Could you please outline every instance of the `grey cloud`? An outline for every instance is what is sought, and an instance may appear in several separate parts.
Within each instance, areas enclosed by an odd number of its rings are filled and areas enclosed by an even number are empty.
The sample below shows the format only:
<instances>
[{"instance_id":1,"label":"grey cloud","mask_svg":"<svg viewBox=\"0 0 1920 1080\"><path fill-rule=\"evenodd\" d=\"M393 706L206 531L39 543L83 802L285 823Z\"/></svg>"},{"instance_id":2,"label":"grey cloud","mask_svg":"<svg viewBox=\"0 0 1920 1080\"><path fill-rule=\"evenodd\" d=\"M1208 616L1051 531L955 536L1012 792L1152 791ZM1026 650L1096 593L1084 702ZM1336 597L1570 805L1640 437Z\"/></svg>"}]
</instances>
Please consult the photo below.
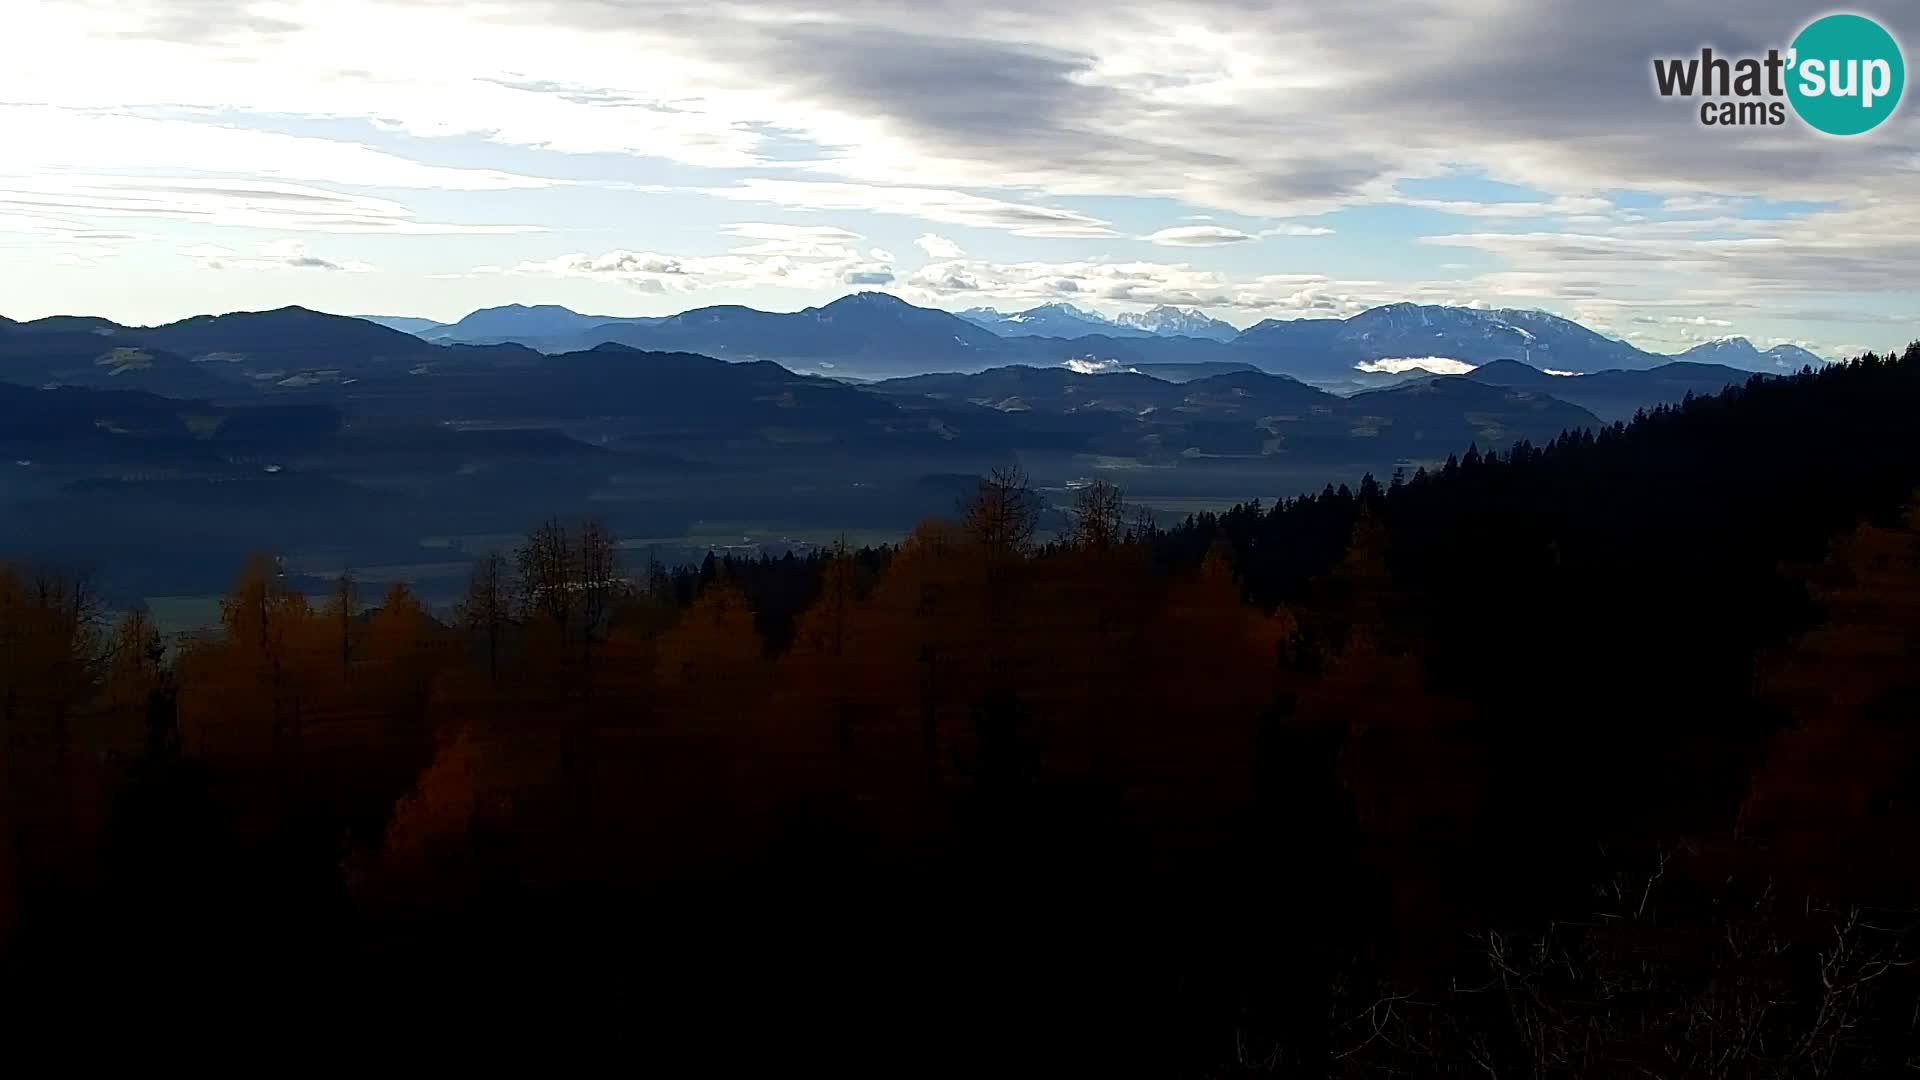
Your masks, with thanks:
<instances>
[{"instance_id":1,"label":"grey cloud","mask_svg":"<svg viewBox=\"0 0 1920 1080\"><path fill-rule=\"evenodd\" d=\"M1757 51L1786 41L1813 13L1801 0L1759 0L1739 5L1590 3L1573 0L1484 0L1470 4L1377 0L1286 8L1233 0L1122 3L1110 6L994 0L972 5L870 0L834 4L831 16L807 16L772 0L717 10L704 3L556 0L545 9L551 19L664 34L716 64L733 67L800 103L881 119L930 172L907 182L963 186L1002 176L1008 184L1093 194L1173 193L1198 203L1278 214L1379 195L1390 178L1462 163L1560 191L1630 186L1771 194L1845 193L1865 176L1885 177L1920 148L1911 107L1872 139L1843 142L1819 138L1792 123L1784 130L1705 134L1686 108L1652 93L1650 60L1712 45L1726 51ZM1215 73L1203 61L1183 71L1170 32L1186 27L1211 29L1243 56L1338 60L1319 73L1331 83L1237 88L1222 98L1181 94ZM1168 58L1115 74L1099 54L1127 26ZM854 148L828 148L828 167L879 180ZM1905 8L1882 16L1906 41L1920 40L1920 10Z\"/></svg>"},{"instance_id":2,"label":"grey cloud","mask_svg":"<svg viewBox=\"0 0 1920 1080\"><path fill-rule=\"evenodd\" d=\"M843 283L850 285L882 285L891 284L895 279L894 273L889 270L860 270L846 272L842 278Z\"/></svg>"},{"instance_id":3,"label":"grey cloud","mask_svg":"<svg viewBox=\"0 0 1920 1080\"><path fill-rule=\"evenodd\" d=\"M1785 127L1728 132L1702 130L1692 104L1658 98L1652 85L1652 58L1695 54L1705 45L1724 55L1756 54L1784 45L1818 10L1798 0L1755 0L1735 6L1576 3L1566 0L1504 11L1502 17L1477 20L1468 59L1444 49L1406 50L1394 77L1360 87L1350 100L1361 116L1382 116L1397 110L1418 118L1436 145L1511 147L1558 165L1571 179L1586 169L1592 187L1695 188L1778 196L1797 187L1844 191L1868 175L1885 173L1919 146L1911 110L1870 139L1847 141L1818 137L1791 120ZM1911 42L1920 34L1920 17L1908 7L1881 18L1897 35Z\"/></svg>"},{"instance_id":4,"label":"grey cloud","mask_svg":"<svg viewBox=\"0 0 1920 1080\"><path fill-rule=\"evenodd\" d=\"M805 168L884 184L1041 189L1053 194L1170 195L1206 205L1277 216L1387 195L1392 179L1462 164L1556 191L1617 187L1843 198L1863 183L1911 181L1920 139L1911 105L1871 139L1823 140L1791 122L1786 129L1705 133L1684 106L1652 93L1650 59L1712 46L1733 52L1780 45L1816 11L1801 0L1755 0L1735 6L1700 3L1625 4L1559 0L1364 0L1280 8L1253 0L1126 0L1098 7L1075 0L846 0L815 8L783 0L549 0L511 10L529 23L632 34L637 47L696 58L723 84L765 105L734 119L776 144L814 153ZM206 0L145 0L155 26L205 37L225 25L279 28L279 18ZM588 106L675 112L680 105L613 88L494 77L495 84ZM1909 42L1920 41L1920 8L1893 5L1875 14ZM884 154L819 116L858 116L885 137Z\"/></svg>"}]
</instances>

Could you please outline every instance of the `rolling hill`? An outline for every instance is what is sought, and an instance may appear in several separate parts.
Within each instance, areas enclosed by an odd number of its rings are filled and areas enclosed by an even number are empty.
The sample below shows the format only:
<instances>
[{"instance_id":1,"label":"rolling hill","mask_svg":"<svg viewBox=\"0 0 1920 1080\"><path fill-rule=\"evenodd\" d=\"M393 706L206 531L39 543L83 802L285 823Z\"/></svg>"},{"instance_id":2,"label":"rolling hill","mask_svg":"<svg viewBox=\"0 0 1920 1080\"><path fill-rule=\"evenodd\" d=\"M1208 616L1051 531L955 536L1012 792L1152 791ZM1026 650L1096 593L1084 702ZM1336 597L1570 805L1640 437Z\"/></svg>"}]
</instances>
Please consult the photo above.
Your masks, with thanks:
<instances>
[{"instance_id":1,"label":"rolling hill","mask_svg":"<svg viewBox=\"0 0 1920 1080\"><path fill-rule=\"evenodd\" d=\"M1643 371L1605 371L1576 376L1553 376L1515 361L1496 361L1459 377L1489 385L1522 388L1552 396L1587 409L1604 421L1627 420L1640 410L1681 401L1688 395L1711 396L1729 387L1744 384L1754 373L1721 365L1676 361Z\"/></svg>"}]
</instances>

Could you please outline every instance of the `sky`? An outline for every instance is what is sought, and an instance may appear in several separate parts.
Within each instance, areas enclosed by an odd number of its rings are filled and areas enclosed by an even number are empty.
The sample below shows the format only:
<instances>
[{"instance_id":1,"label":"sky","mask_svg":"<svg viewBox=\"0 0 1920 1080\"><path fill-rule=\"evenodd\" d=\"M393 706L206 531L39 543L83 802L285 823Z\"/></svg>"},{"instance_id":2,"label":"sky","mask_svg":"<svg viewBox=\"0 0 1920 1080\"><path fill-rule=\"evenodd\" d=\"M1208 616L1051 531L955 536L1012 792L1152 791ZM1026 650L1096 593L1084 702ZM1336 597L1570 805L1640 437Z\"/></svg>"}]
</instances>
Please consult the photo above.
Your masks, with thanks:
<instances>
[{"instance_id":1,"label":"sky","mask_svg":"<svg viewBox=\"0 0 1920 1080\"><path fill-rule=\"evenodd\" d=\"M720 302L792 311L865 288L952 310L1065 301L1112 315L1161 303L1198 307L1241 327L1265 318L1345 316L1390 301L1543 308L1659 352L1731 333L1842 357L1920 338L1920 108L1908 101L1874 132L1845 139L1821 135L1791 117L1783 127L1703 128L1694 104L1655 94L1653 57L1765 53L1828 8L1780 0L1596 3L1579 0L1366 0L1286 5L1234 0L743 0L529 0L498 4L370 0L8 0L8 61L0 67L0 315L89 313L134 323L295 304L346 314L414 315L449 321L483 305L550 302L601 315L662 314ZM1920 5L1861 8L1906 43L1920 42Z\"/></svg>"}]
</instances>

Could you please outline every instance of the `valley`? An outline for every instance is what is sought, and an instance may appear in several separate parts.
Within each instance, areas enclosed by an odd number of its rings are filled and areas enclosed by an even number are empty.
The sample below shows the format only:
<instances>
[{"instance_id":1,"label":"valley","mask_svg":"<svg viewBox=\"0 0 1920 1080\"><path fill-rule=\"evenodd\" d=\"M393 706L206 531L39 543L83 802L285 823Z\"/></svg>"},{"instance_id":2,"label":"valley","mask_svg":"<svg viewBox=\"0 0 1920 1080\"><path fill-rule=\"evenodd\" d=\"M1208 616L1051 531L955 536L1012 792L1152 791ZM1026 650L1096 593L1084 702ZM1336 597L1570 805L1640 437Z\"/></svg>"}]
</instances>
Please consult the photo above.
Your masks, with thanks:
<instances>
[{"instance_id":1,"label":"valley","mask_svg":"<svg viewBox=\"0 0 1920 1080\"><path fill-rule=\"evenodd\" d=\"M1745 381L1749 370L1641 354L1547 315L1391 306L1343 321L1267 322L1227 340L1162 334L1144 324L1100 324L1061 304L1014 325L1044 330L1078 322L1097 332L1072 338L994 332L981 312L963 318L866 292L797 315L706 308L665 319L606 321L554 308L491 309L450 325L390 318L391 325L297 309L200 317L151 328L73 316L0 325L0 546L31 560L96 571L113 601L211 595L250 550L272 550L308 589L347 570L369 580L406 580L431 604L449 604L482 543L435 538L513 537L557 506L589 507L626 541L631 558L683 565L711 550L779 554L832 544L894 542L920 519L949 513L985 470L1017 462L1046 501L1041 530L1059 529L1074 486L1104 478L1168 524L1190 513L1432 469L1473 446L1497 449L1628 419L1636 412ZM1475 358L1466 375L1365 375L1357 358L1418 351ZM1552 376L1523 358L1552 351L1557 364L1619 361L1620 369ZM1773 357L1721 344L1713 354L1765 368ZM1208 324L1172 309L1153 322L1173 332Z\"/></svg>"}]
</instances>

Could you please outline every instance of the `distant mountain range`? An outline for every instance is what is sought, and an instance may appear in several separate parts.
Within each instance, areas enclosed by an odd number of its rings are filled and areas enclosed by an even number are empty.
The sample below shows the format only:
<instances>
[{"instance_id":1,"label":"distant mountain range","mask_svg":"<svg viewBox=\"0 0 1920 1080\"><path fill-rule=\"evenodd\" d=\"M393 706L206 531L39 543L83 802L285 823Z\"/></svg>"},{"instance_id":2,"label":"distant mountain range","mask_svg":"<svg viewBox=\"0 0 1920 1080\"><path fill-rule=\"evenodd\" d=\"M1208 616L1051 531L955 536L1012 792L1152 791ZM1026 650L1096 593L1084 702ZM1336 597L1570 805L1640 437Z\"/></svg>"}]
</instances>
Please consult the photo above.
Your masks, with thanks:
<instances>
[{"instance_id":1,"label":"distant mountain range","mask_svg":"<svg viewBox=\"0 0 1920 1080\"><path fill-rule=\"evenodd\" d=\"M401 316L358 315L352 317L399 331L424 337L428 336L430 332L446 328L448 324L425 318Z\"/></svg>"},{"instance_id":2,"label":"distant mountain range","mask_svg":"<svg viewBox=\"0 0 1920 1080\"><path fill-rule=\"evenodd\" d=\"M628 318L582 314L558 305L513 305L475 310L453 324L433 328L419 335L431 341L477 344L536 341L561 341L588 334L600 327L625 324L649 324L664 320L644 317Z\"/></svg>"},{"instance_id":3,"label":"distant mountain range","mask_svg":"<svg viewBox=\"0 0 1920 1080\"><path fill-rule=\"evenodd\" d=\"M568 354L545 354L520 343L478 345L426 339L368 321L296 308L195 317L156 327L127 327L91 316L55 317L0 325L0 380L25 385L135 390L167 397L239 404L262 394L298 393L331 401L378 400L378 408L405 411L420 386L433 386L432 394L499 394L483 411L507 410L513 401L543 403L550 416L614 409L632 415L635 403L616 406L605 395L625 384L602 370L602 393L582 384L570 405L554 399L580 364L564 355L601 357L653 368L660 353L763 362L767 354L800 361L815 374L907 367L913 371L958 370L962 375L916 375L879 384L894 397L904 390L1001 411L1085 412L1086 394L1121 411L1191 409L1225 386L1247 402L1269 402L1275 388L1310 389L1300 378L1340 370L1347 358L1385 356L1481 357L1515 347L1541 360L1479 359L1470 379L1482 385L1523 390L1617 420L1653 403L1715 392L1754 373L1820 361L1791 345L1760 352L1743 338L1724 339L1689 350L1678 362L1608 339L1577 324L1542 313L1389 304L1344 320L1265 321L1229 343L1178 337L1087 335L1071 339L1023 336L1007 339L953 313L917 307L885 293L858 293L822 306L784 315L731 305L610 323L554 306L486 309L428 334L503 338L527 327L603 340ZM1565 356L1621 361L1625 366L1573 376ZM1432 380L1416 371L1380 371L1398 389ZM1036 318L1074 318L1068 305L1049 306ZM1358 368L1381 367L1385 360L1353 359ZM1737 362L1702 363L1699 356L1720 356Z\"/></svg>"},{"instance_id":4,"label":"distant mountain range","mask_svg":"<svg viewBox=\"0 0 1920 1080\"><path fill-rule=\"evenodd\" d=\"M974 307L961 312L960 317L1003 337L1045 337L1074 338L1098 334L1119 337L1153 337L1150 329L1121 325L1101 314L1063 302L1042 305L1015 313L1003 313L991 307Z\"/></svg>"},{"instance_id":5,"label":"distant mountain range","mask_svg":"<svg viewBox=\"0 0 1920 1080\"><path fill-rule=\"evenodd\" d=\"M1821 367L1825 361L1814 353L1795 345L1783 344L1761 351L1744 337L1730 336L1715 339L1695 346L1678 355L1678 359L1692 362L1718 364L1750 371L1796 371L1806 366Z\"/></svg>"},{"instance_id":6,"label":"distant mountain range","mask_svg":"<svg viewBox=\"0 0 1920 1080\"><path fill-rule=\"evenodd\" d=\"M514 343L549 352L576 351L609 341L644 349L690 351L734 360L767 359L817 373L878 378L938 370L975 371L1012 364L1048 365L1065 361L1124 367L1192 363L1245 365L1331 384L1376 386L1440 360L1473 366L1510 358L1540 369L1571 372L1653 369L1676 358L1642 350L1558 316L1530 310L1389 304L1343 319L1266 320L1242 332L1196 309L1162 306L1113 318L1066 303L1046 304L1011 314L980 306L956 313L914 306L885 293L867 292L788 315L732 305L701 308L666 317L617 318L585 315L554 305L484 308L451 325L434 324L410 331L431 342ZM1680 358L1756 371L1779 371L1821 361L1793 345L1758 351L1743 339L1725 339L1692 349ZM387 324L406 329L412 320L386 319Z\"/></svg>"},{"instance_id":7,"label":"distant mountain range","mask_svg":"<svg viewBox=\"0 0 1920 1080\"><path fill-rule=\"evenodd\" d=\"M1113 318L1065 303L1052 303L1009 314L990 307L974 307L959 313L961 317L1004 337L1050 337L1071 338L1098 335L1115 338L1144 337L1181 337L1226 342L1238 337L1240 330L1228 323L1210 317L1200 310L1161 305L1144 312L1129 312Z\"/></svg>"},{"instance_id":8,"label":"distant mountain range","mask_svg":"<svg viewBox=\"0 0 1920 1080\"><path fill-rule=\"evenodd\" d=\"M1199 338L1224 342L1233 340L1240 334L1239 329L1226 322L1208 316L1198 309L1185 309L1160 304L1143 313L1135 312L1123 313L1115 319L1116 325L1144 330L1156 336Z\"/></svg>"},{"instance_id":9,"label":"distant mountain range","mask_svg":"<svg viewBox=\"0 0 1920 1080\"><path fill-rule=\"evenodd\" d=\"M1750 378L1732 367L1652 358L1652 367L1561 377L1513 359L1490 360L1465 376L1367 375L1385 387L1342 397L1323 385L1369 355L1425 354L1444 355L1513 340L1564 366L1567 353L1627 348L1548 315L1386 307L1346 320L1268 324L1226 342L1119 328L1076 338L998 335L962 317L867 292L792 314L713 306L659 319L604 321L555 308L492 309L437 329L489 340L529 325L594 343L586 348L430 340L370 321L294 308L199 317L147 328L83 316L0 323L0 551L152 570L128 589L196 591L219 587L238 557L259 544L345 565L418 564L428 539L511 534L550 512L593 505L626 537L682 537L702 522L779 522L895 530L951 507L955 481L1017 457L1054 488L1107 469L1137 493L1170 497L1293 493L1459 452L1551 437Z\"/></svg>"},{"instance_id":10,"label":"distant mountain range","mask_svg":"<svg viewBox=\"0 0 1920 1080\"><path fill-rule=\"evenodd\" d=\"M1477 365L1500 359L1516 359L1538 368L1577 372L1652 368L1670 359L1604 336L1577 323L1541 311L1472 308L1396 303L1371 309L1346 319L1265 321L1250 328L1233 342L1238 347L1260 349L1281 364L1324 373L1362 370L1426 358L1451 360Z\"/></svg>"}]
</instances>

